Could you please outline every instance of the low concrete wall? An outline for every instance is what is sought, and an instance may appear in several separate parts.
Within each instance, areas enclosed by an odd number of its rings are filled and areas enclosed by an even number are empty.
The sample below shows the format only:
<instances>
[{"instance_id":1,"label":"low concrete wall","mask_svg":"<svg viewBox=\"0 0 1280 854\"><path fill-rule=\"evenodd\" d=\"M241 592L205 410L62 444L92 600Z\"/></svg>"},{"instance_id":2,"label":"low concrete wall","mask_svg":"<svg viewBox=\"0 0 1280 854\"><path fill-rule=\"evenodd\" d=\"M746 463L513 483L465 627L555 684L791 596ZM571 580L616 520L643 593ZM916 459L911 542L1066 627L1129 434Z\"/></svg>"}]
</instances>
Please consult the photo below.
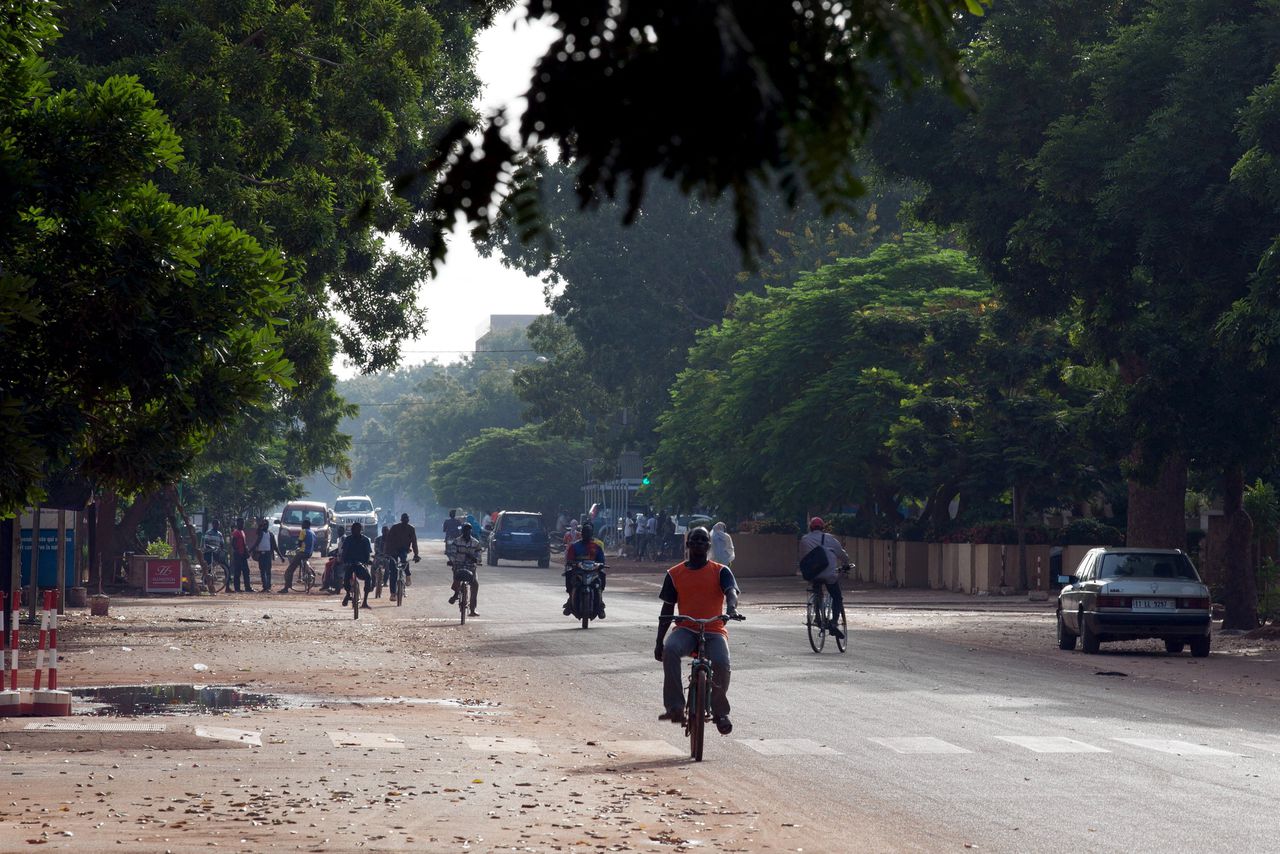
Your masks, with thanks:
<instances>
[{"instance_id":1,"label":"low concrete wall","mask_svg":"<svg viewBox=\"0 0 1280 854\"><path fill-rule=\"evenodd\" d=\"M795 575L798 571L799 553L799 539L793 535L785 534L733 534L735 559L732 566L735 576L745 578Z\"/></svg>"}]
</instances>

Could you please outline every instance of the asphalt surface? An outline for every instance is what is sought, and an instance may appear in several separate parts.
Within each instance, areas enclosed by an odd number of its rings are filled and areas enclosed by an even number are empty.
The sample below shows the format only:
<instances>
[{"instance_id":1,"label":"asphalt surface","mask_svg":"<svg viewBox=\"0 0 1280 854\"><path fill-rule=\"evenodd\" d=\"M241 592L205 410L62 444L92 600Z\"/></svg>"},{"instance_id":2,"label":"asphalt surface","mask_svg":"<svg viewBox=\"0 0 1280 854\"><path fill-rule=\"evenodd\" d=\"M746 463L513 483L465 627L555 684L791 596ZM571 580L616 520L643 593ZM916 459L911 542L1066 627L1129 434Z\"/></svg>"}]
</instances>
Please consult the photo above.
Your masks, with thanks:
<instances>
[{"instance_id":1,"label":"asphalt surface","mask_svg":"<svg viewBox=\"0 0 1280 854\"><path fill-rule=\"evenodd\" d=\"M1263 701L1201 691L1191 682L1135 682L1105 674L1114 661L1099 657L1099 670L1055 666L1051 658L1018 658L916 635L859 628L856 610L849 653L809 651L801 612L776 594L785 582L770 581L768 603L754 606L749 584L742 608L749 621L732 627L734 733L726 738L710 733L702 773L709 791L731 791L767 816L815 830L818 850L853 850L869 824L892 834L896 848L926 850L967 845L997 851L1170 851L1188 846L1215 852L1267 848L1280 785L1280 738L1272 707ZM584 631L558 612L563 596L557 572L517 565L487 571L484 608L508 617L484 625L473 648L479 657L530 669L555 694L624 729L651 724L652 737L684 750L682 730L659 721L661 668L652 658L659 575L615 575L606 594L609 618Z\"/></svg>"}]
</instances>

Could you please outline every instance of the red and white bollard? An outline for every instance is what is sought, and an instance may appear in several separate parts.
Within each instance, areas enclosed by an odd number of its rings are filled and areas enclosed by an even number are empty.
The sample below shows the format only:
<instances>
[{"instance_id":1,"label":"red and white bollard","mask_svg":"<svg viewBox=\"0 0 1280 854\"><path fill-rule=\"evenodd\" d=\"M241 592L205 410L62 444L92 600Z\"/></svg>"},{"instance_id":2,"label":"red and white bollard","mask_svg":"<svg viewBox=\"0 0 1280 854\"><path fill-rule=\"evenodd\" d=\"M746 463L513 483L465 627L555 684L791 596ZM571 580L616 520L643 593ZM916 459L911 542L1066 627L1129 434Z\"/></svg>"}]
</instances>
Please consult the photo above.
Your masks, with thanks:
<instances>
[{"instance_id":1,"label":"red and white bollard","mask_svg":"<svg viewBox=\"0 0 1280 854\"><path fill-rule=\"evenodd\" d=\"M46 591L44 595L42 619L33 688L31 714L38 716L63 716L71 714L71 696L69 692L57 690L57 591ZM45 669L46 649L48 653L48 686L42 690L42 675Z\"/></svg>"},{"instance_id":2,"label":"red and white bollard","mask_svg":"<svg viewBox=\"0 0 1280 854\"><path fill-rule=\"evenodd\" d=\"M20 592L15 590L12 594L13 606L9 614L11 630L7 632L0 631L3 636L0 640L0 717L11 717L20 716L23 712L20 692L17 685L19 638L18 618L19 614ZM6 593L0 590L0 612L5 610ZM4 621L0 620L0 630Z\"/></svg>"}]
</instances>

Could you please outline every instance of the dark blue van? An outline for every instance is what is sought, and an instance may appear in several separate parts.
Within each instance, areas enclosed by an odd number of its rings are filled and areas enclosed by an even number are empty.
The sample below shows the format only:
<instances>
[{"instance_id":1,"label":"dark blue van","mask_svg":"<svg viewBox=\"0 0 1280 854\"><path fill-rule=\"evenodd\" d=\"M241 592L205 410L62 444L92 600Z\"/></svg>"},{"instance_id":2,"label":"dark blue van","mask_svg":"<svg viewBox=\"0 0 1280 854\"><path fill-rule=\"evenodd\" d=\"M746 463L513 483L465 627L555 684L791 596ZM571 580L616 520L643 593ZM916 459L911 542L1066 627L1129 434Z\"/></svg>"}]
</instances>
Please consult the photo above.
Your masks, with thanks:
<instances>
[{"instance_id":1,"label":"dark blue van","mask_svg":"<svg viewBox=\"0 0 1280 854\"><path fill-rule=\"evenodd\" d=\"M490 536L487 563L495 567L500 559L511 560L536 561L540 567L547 568L550 564L550 541L541 513L518 511L502 511L498 515Z\"/></svg>"}]
</instances>

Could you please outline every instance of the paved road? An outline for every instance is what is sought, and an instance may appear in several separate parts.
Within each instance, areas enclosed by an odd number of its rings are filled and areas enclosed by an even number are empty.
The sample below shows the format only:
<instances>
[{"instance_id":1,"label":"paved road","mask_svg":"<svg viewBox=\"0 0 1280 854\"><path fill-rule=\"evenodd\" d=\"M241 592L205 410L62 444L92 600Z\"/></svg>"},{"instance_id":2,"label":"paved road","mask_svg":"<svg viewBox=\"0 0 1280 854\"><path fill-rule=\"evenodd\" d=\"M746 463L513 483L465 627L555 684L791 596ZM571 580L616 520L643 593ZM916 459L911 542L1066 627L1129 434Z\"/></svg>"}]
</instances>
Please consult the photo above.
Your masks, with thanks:
<instances>
[{"instance_id":1,"label":"paved road","mask_svg":"<svg viewBox=\"0 0 1280 854\"><path fill-rule=\"evenodd\" d=\"M1009 657L916 636L854 628L850 653L810 653L798 609L752 609L749 595L743 604L749 622L733 627L734 680L731 695L736 730L728 739L711 735L702 767L708 791L731 791L780 821L824 829L822 850L852 850L859 846L846 834L869 821L895 829L902 847L926 850L970 844L988 851L1168 851L1188 847L1219 851L1259 850L1274 845L1274 807L1280 794L1280 738L1272 707L1246 698L1195 692L1195 685L1134 681L1054 665L1052 660ZM609 618L584 632L558 612L564 595L558 574L527 563L486 569L475 648L480 657L531 670L564 705L579 699L601 726L652 732L654 763L684 749L681 729L655 721L660 708L660 667L651 657L657 610L657 576L615 576L607 594ZM1121 666L1124 658L1103 657L1099 669Z\"/></svg>"}]
</instances>

